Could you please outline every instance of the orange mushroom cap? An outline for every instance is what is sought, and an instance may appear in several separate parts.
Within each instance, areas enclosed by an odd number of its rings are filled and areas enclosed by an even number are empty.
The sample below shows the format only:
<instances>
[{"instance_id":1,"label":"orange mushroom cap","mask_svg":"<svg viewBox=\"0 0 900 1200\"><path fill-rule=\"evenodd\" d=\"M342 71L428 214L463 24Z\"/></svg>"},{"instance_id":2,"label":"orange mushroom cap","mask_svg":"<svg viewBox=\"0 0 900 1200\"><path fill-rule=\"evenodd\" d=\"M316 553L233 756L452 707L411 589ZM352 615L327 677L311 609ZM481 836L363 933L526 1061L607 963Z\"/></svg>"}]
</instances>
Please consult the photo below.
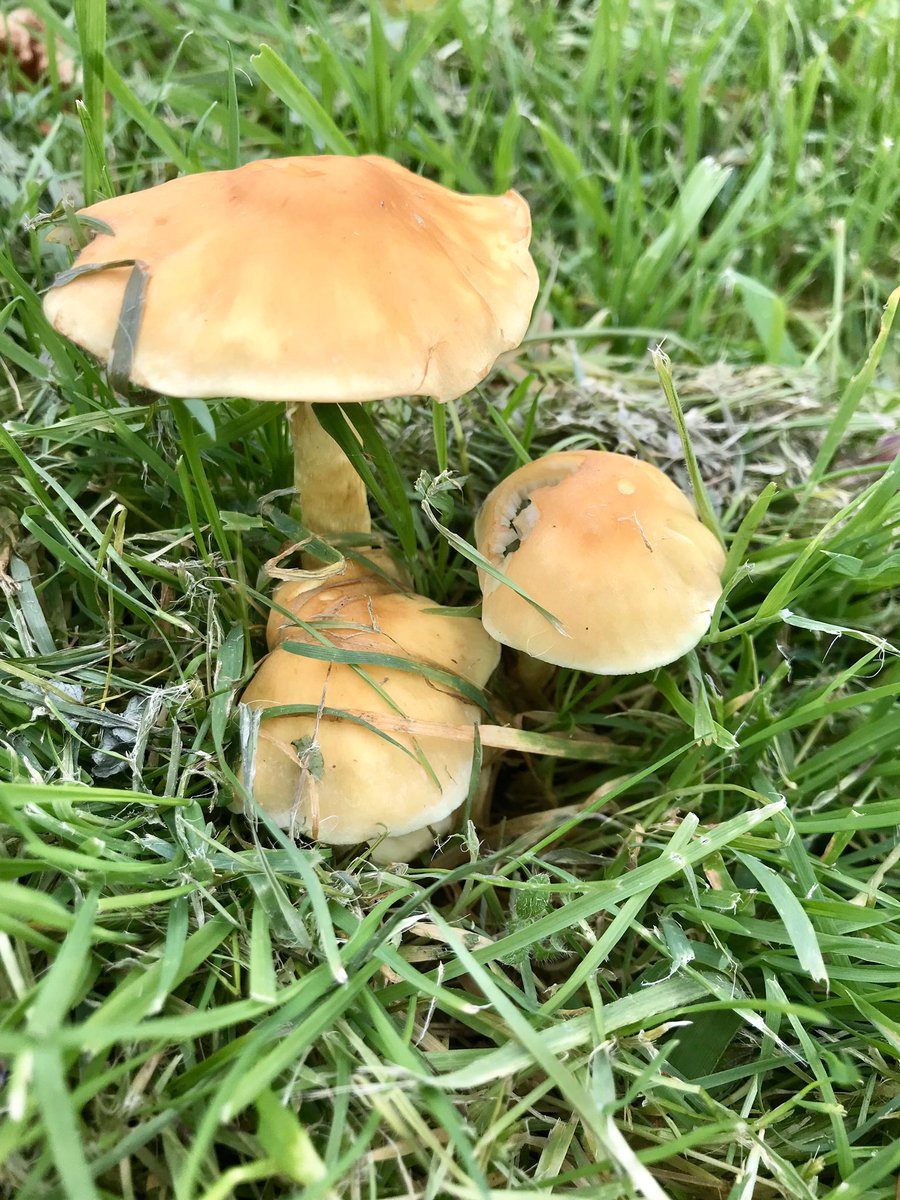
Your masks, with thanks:
<instances>
[{"instance_id":1,"label":"orange mushroom cap","mask_svg":"<svg viewBox=\"0 0 900 1200\"><path fill-rule=\"evenodd\" d=\"M522 595L484 571L479 571L483 593L482 622L495 639L550 663L606 674L626 674L648 670L674 661L695 646L708 628L721 587L724 553L716 537L701 524L688 497L657 468L623 455L597 451L573 451L550 454L517 470L490 493L476 521L476 546L488 561L560 622L559 630Z\"/></svg>"},{"instance_id":2,"label":"orange mushroom cap","mask_svg":"<svg viewBox=\"0 0 900 1200\"><path fill-rule=\"evenodd\" d=\"M367 401L408 393L446 399L462 395L485 376L500 353L517 346L526 330L539 283L529 252L530 215L527 203L513 190L501 196L465 196L432 182L381 156L312 156L261 160L233 170L188 175L140 192L103 201L81 211L109 226L78 254L75 267L133 259L144 267L149 277L131 366L132 383L178 397L242 396L262 400ZM56 329L108 363L131 269L127 266L83 274L48 291L44 310Z\"/></svg>"},{"instance_id":3,"label":"orange mushroom cap","mask_svg":"<svg viewBox=\"0 0 900 1200\"><path fill-rule=\"evenodd\" d=\"M344 845L388 837L375 854L376 861L395 860L417 853L450 826L453 813L466 801L472 774L473 739L442 736L442 731L470 730L479 720L479 709L452 686L417 669L421 663L481 688L497 664L500 650L476 619L443 614L429 598L401 591L350 566L318 587L286 583L275 592L275 602L315 628L335 649L359 656L360 668L293 653L285 647L295 642L315 647L317 638L282 615L268 628L272 649L243 693L241 702L252 709L321 704L330 711L264 716L260 725L252 784L254 798L276 823L329 844ZM317 768L304 770L297 747L315 741ZM370 662L372 653L408 661L412 669ZM423 726L414 734L393 727L398 717ZM386 719L388 735L379 734L379 722ZM335 711L349 715L336 720Z\"/></svg>"}]
</instances>

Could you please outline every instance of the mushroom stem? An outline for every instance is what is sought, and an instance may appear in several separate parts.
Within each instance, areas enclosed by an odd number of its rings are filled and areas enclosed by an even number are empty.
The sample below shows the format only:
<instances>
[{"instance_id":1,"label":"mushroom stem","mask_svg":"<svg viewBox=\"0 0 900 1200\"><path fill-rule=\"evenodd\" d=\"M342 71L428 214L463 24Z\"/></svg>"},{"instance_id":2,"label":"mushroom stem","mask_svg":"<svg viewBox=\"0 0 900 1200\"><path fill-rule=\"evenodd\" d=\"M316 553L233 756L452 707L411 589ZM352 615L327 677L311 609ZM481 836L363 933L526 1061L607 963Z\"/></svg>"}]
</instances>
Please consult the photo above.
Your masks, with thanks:
<instances>
[{"instance_id":1,"label":"mushroom stem","mask_svg":"<svg viewBox=\"0 0 900 1200\"><path fill-rule=\"evenodd\" d=\"M304 524L309 531L326 539L338 533L370 533L371 523L365 485L340 447L320 425L310 404L298 402L287 405L295 463L294 476Z\"/></svg>"}]
</instances>

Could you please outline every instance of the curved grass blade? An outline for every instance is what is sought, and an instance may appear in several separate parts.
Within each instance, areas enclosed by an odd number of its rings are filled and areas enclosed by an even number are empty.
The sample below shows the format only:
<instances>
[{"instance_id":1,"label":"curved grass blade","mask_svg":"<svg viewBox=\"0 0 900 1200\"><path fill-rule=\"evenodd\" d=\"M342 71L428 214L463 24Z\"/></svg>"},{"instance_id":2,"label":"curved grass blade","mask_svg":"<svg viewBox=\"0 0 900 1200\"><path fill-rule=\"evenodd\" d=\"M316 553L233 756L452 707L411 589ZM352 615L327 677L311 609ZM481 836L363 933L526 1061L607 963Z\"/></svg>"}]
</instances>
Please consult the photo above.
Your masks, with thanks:
<instances>
[{"instance_id":1,"label":"curved grass blade","mask_svg":"<svg viewBox=\"0 0 900 1200\"><path fill-rule=\"evenodd\" d=\"M287 640L280 648L290 653L322 661L362 667L367 666L378 666L423 676L458 693L490 715L491 711L490 704L484 691L463 678L452 673L401 656L356 650L342 650L332 646L315 646Z\"/></svg>"}]
</instances>

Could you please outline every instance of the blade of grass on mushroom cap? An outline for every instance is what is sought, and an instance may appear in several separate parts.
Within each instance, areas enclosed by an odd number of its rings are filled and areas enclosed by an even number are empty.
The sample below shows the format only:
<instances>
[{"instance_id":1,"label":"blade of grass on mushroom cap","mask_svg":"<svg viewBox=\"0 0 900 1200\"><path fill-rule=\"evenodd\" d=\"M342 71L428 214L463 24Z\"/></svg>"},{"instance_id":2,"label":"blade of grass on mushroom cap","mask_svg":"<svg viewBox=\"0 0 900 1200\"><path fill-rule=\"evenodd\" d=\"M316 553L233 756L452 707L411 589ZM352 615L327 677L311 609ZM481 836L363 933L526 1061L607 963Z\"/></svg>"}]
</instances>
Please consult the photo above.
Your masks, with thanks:
<instances>
[{"instance_id":1,"label":"blade of grass on mushroom cap","mask_svg":"<svg viewBox=\"0 0 900 1200\"><path fill-rule=\"evenodd\" d=\"M140 267L146 270L146 263L134 258L124 258L115 260L110 260L99 263L83 263L68 268L56 274L49 286L53 288L62 287L82 277L100 273L105 271L128 267Z\"/></svg>"},{"instance_id":2,"label":"blade of grass on mushroom cap","mask_svg":"<svg viewBox=\"0 0 900 1200\"><path fill-rule=\"evenodd\" d=\"M345 721L366 729L380 737L394 747L410 757L416 758L414 753L390 735L385 727L392 728L396 731L422 733L421 724L401 717L392 718L388 715L333 708L316 704L293 704L289 705L271 705L260 712L261 722L274 718L297 715L312 715L341 722Z\"/></svg>"},{"instance_id":3,"label":"blade of grass on mushroom cap","mask_svg":"<svg viewBox=\"0 0 900 1200\"><path fill-rule=\"evenodd\" d=\"M430 522L462 556L503 585L509 587L535 608L551 625L558 632L565 633L562 624L556 617L537 602L522 588L491 563L464 539L452 531L439 520L430 499L432 493L449 485L458 486L457 481L440 478L433 479L423 470L417 480L415 485L423 511Z\"/></svg>"},{"instance_id":4,"label":"blade of grass on mushroom cap","mask_svg":"<svg viewBox=\"0 0 900 1200\"><path fill-rule=\"evenodd\" d=\"M91 234L104 234L113 237L114 231L109 224L98 217L77 211L71 203L63 202L49 213L42 213L28 222L28 231L34 231L46 227L50 227L46 239L50 244L60 241L65 245L70 236L73 240L76 246L80 248L88 242Z\"/></svg>"},{"instance_id":5,"label":"blade of grass on mushroom cap","mask_svg":"<svg viewBox=\"0 0 900 1200\"><path fill-rule=\"evenodd\" d=\"M360 650L344 650L331 645L311 645L289 640L282 643L280 648L289 653L318 660L361 667L378 666L420 675L455 691L492 716L492 710L486 693L465 679L452 673L412 659L400 656Z\"/></svg>"},{"instance_id":6,"label":"blade of grass on mushroom cap","mask_svg":"<svg viewBox=\"0 0 900 1200\"><path fill-rule=\"evenodd\" d=\"M108 366L108 372L111 385L119 392L126 392L129 387L135 353L142 323L146 291L149 280L149 271L144 263L136 261L130 273L124 291L113 340Z\"/></svg>"},{"instance_id":7,"label":"blade of grass on mushroom cap","mask_svg":"<svg viewBox=\"0 0 900 1200\"><path fill-rule=\"evenodd\" d=\"M388 731L430 738L473 743L477 740L488 747L544 756L590 762L621 762L633 758L636 752L608 738L552 734L488 724L449 724L423 720L413 717L355 709L339 709L312 704L268 706L261 714L262 719L301 714L305 715L320 714L323 718L354 723L370 730L408 754L408 750L390 736Z\"/></svg>"}]
</instances>

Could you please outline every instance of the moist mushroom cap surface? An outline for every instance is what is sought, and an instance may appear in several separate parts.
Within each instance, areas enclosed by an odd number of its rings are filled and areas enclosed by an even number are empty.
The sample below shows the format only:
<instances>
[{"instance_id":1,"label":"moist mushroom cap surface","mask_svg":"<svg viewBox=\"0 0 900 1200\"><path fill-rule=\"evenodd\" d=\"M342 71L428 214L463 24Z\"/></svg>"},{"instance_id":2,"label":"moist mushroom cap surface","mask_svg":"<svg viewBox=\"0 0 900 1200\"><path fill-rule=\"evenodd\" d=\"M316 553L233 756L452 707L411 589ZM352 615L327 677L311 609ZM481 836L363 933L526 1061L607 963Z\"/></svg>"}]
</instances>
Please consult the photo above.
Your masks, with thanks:
<instances>
[{"instance_id":1,"label":"moist mushroom cap surface","mask_svg":"<svg viewBox=\"0 0 900 1200\"><path fill-rule=\"evenodd\" d=\"M607 674L629 674L673 662L694 646L707 630L720 592L724 552L714 535L700 523L687 496L657 468L626 456L596 450L553 453L514 472L489 495L475 524L478 549L489 561L561 622L561 632L521 596L483 571L479 572L484 596L482 617L486 630L501 642L551 663Z\"/></svg>"},{"instance_id":2,"label":"moist mushroom cap surface","mask_svg":"<svg viewBox=\"0 0 900 1200\"><path fill-rule=\"evenodd\" d=\"M500 196L465 196L429 181L382 157L309 156L256 161L238 169L185 176L146 190L102 201L81 211L111 227L112 234L99 233L79 254L75 266L133 259L144 264L149 279L130 377L135 384L180 397L244 396L261 400L364 401L404 394L451 398L465 393L488 373L498 355L521 342L539 286L528 248L531 227L528 205L514 190ZM56 329L104 361L109 361L130 266L85 274L47 293L44 309Z\"/></svg>"}]
</instances>

